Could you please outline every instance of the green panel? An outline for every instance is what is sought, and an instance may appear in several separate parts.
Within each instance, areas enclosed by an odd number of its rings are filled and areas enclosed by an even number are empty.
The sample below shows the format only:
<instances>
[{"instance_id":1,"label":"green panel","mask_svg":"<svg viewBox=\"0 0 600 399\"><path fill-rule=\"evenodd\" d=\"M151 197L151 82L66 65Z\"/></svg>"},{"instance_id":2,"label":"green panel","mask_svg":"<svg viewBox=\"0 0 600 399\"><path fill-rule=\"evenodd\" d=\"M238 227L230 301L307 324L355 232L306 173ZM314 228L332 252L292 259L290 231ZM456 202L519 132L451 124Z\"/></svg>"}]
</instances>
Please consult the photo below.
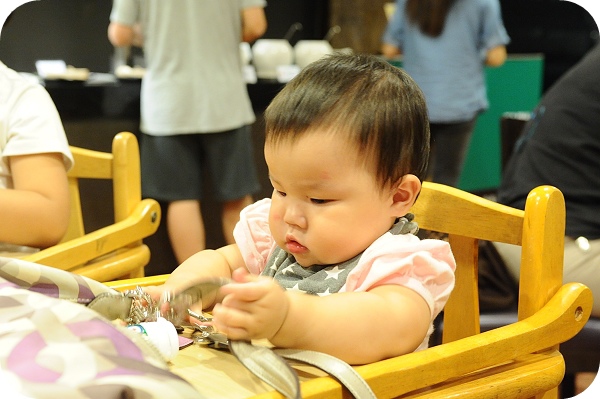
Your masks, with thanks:
<instances>
[{"instance_id":1,"label":"green panel","mask_svg":"<svg viewBox=\"0 0 600 399\"><path fill-rule=\"evenodd\" d=\"M496 189L500 182L500 118L503 113L510 112L531 111L537 104L541 96L543 72L543 57L539 55L529 55L527 56L510 56L504 65L498 68L486 68L486 79L490 108L479 116L461 177L459 181L459 188L469 191L490 191Z\"/></svg>"}]
</instances>

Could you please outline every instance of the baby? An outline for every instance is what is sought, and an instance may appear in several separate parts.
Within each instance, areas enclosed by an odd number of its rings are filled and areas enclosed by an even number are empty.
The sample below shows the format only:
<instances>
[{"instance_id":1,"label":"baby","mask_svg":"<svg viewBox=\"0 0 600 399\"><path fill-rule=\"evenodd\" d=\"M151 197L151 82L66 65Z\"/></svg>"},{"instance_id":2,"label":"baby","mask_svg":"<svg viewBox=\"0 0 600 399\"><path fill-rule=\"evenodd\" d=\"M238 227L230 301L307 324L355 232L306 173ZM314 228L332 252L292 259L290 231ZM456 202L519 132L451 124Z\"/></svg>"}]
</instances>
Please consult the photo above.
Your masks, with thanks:
<instances>
[{"instance_id":1,"label":"baby","mask_svg":"<svg viewBox=\"0 0 600 399\"><path fill-rule=\"evenodd\" d=\"M432 329L432 321L443 307L454 285L455 263L448 243L440 240L421 240L413 234L418 229L408 213L419 193L427 166L429 150L429 132L426 105L421 91L406 73L375 56L335 54L317 61L304 68L275 98L265 112L266 134L264 152L273 189L272 198L261 200L243 210L234 232L236 244L195 254L177 268L164 285L150 291L157 297L163 290L180 291L208 277L231 277L234 282L221 288L217 298L203 298L203 308L212 308L215 327L233 339L268 339L274 346L321 351L340 358L351 364L363 364L425 348Z\"/></svg>"}]
</instances>

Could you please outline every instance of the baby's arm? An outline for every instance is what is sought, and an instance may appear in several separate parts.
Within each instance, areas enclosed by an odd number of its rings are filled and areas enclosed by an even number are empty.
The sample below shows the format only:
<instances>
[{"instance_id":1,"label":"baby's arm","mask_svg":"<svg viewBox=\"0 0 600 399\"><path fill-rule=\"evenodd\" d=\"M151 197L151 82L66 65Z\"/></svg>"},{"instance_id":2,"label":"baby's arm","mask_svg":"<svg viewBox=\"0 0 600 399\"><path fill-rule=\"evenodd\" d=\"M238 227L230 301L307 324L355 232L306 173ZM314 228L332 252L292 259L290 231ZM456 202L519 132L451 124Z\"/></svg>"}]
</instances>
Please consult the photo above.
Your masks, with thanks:
<instances>
[{"instance_id":1,"label":"baby's arm","mask_svg":"<svg viewBox=\"0 0 600 399\"><path fill-rule=\"evenodd\" d=\"M340 358L351 364L364 364L407 353L413 352L422 342L426 335L431 322L431 311L424 298L411 289L397 285L383 285L366 292L349 292L320 297L305 295L290 295L290 306L286 320L277 335L273 339L273 345L310 349L325 352Z\"/></svg>"},{"instance_id":2,"label":"baby's arm","mask_svg":"<svg viewBox=\"0 0 600 399\"><path fill-rule=\"evenodd\" d=\"M67 230L69 218L69 202L68 181L62 154L58 153L48 153L14 156L8 158L13 178L14 188L0 190L0 242L4 242L41 248L49 247L58 243Z\"/></svg>"},{"instance_id":3,"label":"baby's arm","mask_svg":"<svg viewBox=\"0 0 600 399\"><path fill-rule=\"evenodd\" d=\"M321 351L340 358L352 364L362 364L414 351L422 343L430 324L431 312L426 302L420 295L408 288L395 285L380 286L367 292L339 293L323 297L308 295L292 291L285 291L271 279L246 277L248 283L227 285L221 289L225 297L222 303L216 306L213 312L215 326L233 339L255 339L268 338L275 346Z\"/></svg>"},{"instance_id":4,"label":"baby's arm","mask_svg":"<svg viewBox=\"0 0 600 399\"><path fill-rule=\"evenodd\" d=\"M236 243L216 250L203 250L193 255L175 269L163 285L155 287L147 287L146 289L155 299L159 299L163 291L180 292L185 289L192 286L205 279L213 277L220 277L231 278L233 270L246 267ZM203 298L203 308L208 308L214 305L215 299L207 300L207 298Z\"/></svg>"}]
</instances>

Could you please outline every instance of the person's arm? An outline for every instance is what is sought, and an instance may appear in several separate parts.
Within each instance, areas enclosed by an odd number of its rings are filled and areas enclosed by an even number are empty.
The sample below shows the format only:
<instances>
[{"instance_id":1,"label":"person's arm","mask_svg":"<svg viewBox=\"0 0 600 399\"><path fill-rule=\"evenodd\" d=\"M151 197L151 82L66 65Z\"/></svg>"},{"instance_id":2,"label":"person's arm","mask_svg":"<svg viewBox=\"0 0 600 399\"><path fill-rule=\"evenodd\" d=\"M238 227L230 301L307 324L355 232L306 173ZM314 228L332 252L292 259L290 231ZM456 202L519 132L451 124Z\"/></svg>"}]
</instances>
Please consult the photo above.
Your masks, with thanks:
<instances>
[{"instance_id":1,"label":"person's arm","mask_svg":"<svg viewBox=\"0 0 600 399\"><path fill-rule=\"evenodd\" d=\"M430 325L431 311L423 297L408 288L396 285L383 285L366 292L339 293L321 297L285 290L270 278L251 276L237 270L234 274L235 281L244 283L226 285L220 290L225 299L213 309L213 321L217 329L233 339L267 339L276 346L321 351L340 358L351 364L362 364L414 351L422 342Z\"/></svg>"},{"instance_id":2,"label":"person's arm","mask_svg":"<svg viewBox=\"0 0 600 399\"><path fill-rule=\"evenodd\" d=\"M58 243L65 233L68 226L70 207L67 176L62 154L56 153L13 156L8 159L15 188L0 190L0 242L7 242L15 244L41 248L49 247Z\"/></svg>"},{"instance_id":3,"label":"person's arm","mask_svg":"<svg viewBox=\"0 0 600 399\"><path fill-rule=\"evenodd\" d=\"M487 5L483 10L480 33L479 42L485 55L483 61L485 65L493 67L499 67L506 61L507 55L506 45L510 42L510 38L504 26L502 19L502 15L500 3L498 0L489 1Z\"/></svg>"},{"instance_id":4,"label":"person's arm","mask_svg":"<svg viewBox=\"0 0 600 399\"><path fill-rule=\"evenodd\" d=\"M487 51L486 55L485 64L492 67L498 67L504 64L507 58L507 53L506 46L502 45L494 47Z\"/></svg>"},{"instance_id":5,"label":"person's arm","mask_svg":"<svg viewBox=\"0 0 600 399\"><path fill-rule=\"evenodd\" d=\"M143 37L140 26L136 24L137 25L130 26L115 22L110 22L108 29L108 36L109 40L113 46L117 47L121 47L132 46L142 47L143 43Z\"/></svg>"},{"instance_id":6,"label":"person's arm","mask_svg":"<svg viewBox=\"0 0 600 399\"><path fill-rule=\"evenodd\" d=\"M391 44L387 43L382 43L381 48L381 52L384 57L389 58L394 58L402 54L402 53L401 49Z\"/></svg>"},{"instance_id":7,"label":"person's arm","mask_svg":"<svg viewBox=\"0 0 600 399\"><path fill-rule=\"evenodd\" d=\"M380 50L383 56L387 58L395 58L401 55L404 39L404 14L405 2L396 2L393 13L386 27L382 36L382 42Z\"/></svg>"},{"instance_id":8,"label":"person's arm","mask_svg":"<svg viewBox=\"0 0 600 399\"><path fill-rule=\"evenodd\" d=\"M247 42L252 42L264 35L267 28L267 22L263 7L251 7L242 10L242 41Z\"/></svg>"}]
</instances>

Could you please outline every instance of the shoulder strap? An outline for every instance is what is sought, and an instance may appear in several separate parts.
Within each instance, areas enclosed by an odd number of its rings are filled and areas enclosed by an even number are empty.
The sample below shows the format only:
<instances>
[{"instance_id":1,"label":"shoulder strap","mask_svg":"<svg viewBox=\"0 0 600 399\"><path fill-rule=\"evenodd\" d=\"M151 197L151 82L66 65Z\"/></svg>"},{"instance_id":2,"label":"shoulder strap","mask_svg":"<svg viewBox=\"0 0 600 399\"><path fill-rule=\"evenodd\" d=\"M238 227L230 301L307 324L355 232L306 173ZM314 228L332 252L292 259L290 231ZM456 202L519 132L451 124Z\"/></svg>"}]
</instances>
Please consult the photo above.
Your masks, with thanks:
<instances>
[{"instance_id":1,"label":"shoulder strap","mask_svg":"<svg viewBox=\"0 0 600 399\"><path fill-rule=\"evenodd\" d=\"M284 349L273 349L263 346L258 346L246 341L229 341L229 348L231 352L247 369L286 397L292 399L301 399L298 375L283 358L302 362L316 367L328 373L346 387L355 398L368 399L376 399L375 395L364 379L347 363L336 357L320 352L306 350Z\"/></svg>"}]
</instances>

